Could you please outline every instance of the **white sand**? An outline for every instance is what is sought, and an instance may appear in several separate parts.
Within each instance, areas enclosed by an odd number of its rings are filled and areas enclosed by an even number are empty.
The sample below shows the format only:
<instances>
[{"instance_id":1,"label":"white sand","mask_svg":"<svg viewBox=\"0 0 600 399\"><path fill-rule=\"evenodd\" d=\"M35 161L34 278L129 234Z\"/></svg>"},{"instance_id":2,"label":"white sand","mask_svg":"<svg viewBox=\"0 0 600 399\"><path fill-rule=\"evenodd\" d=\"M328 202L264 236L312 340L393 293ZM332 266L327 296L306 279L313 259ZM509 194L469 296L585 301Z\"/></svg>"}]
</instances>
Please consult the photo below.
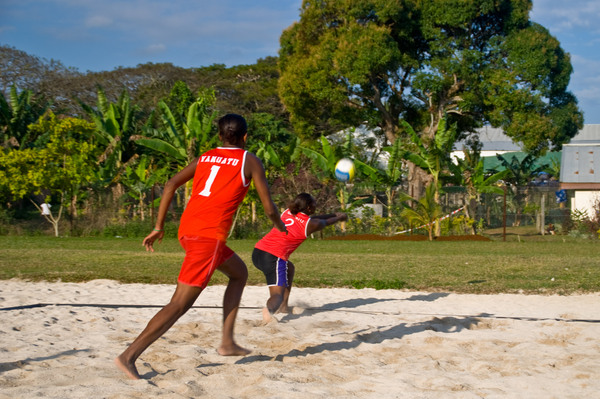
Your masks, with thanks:
<instances>
[{"instance_id":1,"label":"white sand","mask_svg":"<svg viewBox=\"0 0 600 399\"><path fill-rule=\"evenodd\" d=\"M261 308L267 296L267 287L246 286L236 328L237 343L254 351L246 357L221 357L215 352L220 341L222 286L211 286L200 296L196 306L140 357L137 364L144 381L129 380L113 365L113 358L125 348L159 309L144 305L165 305L175 288L170 285L121 284L101 279L84 284L36 282L0 281L0 398L286 398L600 398L600 295L545 296L511 295L471 295L364 289L293 289L290 302L300 314L284 316L279 322L261 326ZM111 307L100 305L141 305L137 307Z\"/></svg>"}]
</instances>

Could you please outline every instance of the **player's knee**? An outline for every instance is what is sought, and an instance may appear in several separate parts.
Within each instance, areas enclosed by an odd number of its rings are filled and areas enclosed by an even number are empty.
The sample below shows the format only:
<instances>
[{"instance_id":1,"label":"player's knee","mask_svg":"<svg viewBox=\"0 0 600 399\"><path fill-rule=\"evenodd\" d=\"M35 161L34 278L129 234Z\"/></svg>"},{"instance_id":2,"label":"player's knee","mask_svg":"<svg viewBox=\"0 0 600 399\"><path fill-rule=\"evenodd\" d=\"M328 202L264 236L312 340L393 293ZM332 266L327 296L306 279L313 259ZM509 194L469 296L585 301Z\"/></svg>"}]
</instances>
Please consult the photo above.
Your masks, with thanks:
<instances>
[{"instance_id":1,"label":"player's knee","mask_svg":"<svg viewBox=\"0 0 600 399\"><path fill-rule=\"evenodd\" d=\"M240 267L236 268L234 272L229 275L230 280L233 280L241 282L246 283L248 278L248 272L247 267L243 266L244 267Z\"/></svg>"},{"instance_id":2,"label":"player's knee","mask_svg":"<svg viewBox=\"0 0 600 399\"><path fill-rule=\"evenodd\" d=\"M193 302L173 300L165 307L170 313L178 318L182 316L184 314L192 307L193 303Z\"/></svg>"}]
</instances>

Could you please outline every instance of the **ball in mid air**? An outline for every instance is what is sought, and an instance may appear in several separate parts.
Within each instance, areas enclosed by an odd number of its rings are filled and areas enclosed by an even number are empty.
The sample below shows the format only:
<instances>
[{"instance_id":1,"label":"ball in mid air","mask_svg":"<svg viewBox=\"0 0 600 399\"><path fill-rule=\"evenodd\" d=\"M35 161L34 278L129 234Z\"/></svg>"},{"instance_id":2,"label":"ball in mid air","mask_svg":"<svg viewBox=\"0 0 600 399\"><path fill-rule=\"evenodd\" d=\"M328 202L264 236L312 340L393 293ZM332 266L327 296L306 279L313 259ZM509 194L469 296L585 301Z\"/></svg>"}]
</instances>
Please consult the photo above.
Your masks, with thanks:
<instances>
[{"instance_id":1,"label":"ball in mid air","mask_svg":"<svg viewBox=\"0 0 600 399\"><path fill-rule=\"evenodd\" d=\"M335 169L335 175L338 180L344 182L350 182L354 178L355 172L355 168L354 164L352 160L347 158L341 158L337 163Z\"/></svg>"}]
</instances>

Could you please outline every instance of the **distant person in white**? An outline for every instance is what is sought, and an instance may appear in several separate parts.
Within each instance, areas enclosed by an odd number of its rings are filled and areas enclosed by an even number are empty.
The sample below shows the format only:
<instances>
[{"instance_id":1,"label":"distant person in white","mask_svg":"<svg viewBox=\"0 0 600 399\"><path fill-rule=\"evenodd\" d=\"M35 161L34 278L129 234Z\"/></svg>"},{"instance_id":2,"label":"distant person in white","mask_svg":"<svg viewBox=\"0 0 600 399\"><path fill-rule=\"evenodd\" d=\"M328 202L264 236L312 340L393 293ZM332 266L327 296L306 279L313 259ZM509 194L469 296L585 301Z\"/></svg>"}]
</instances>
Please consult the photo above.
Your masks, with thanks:
<instances>
[{"instance_id":1,"label":"distant person in white","mask_svg":"<svg viewBox=\"0 0 600 399\"><path fill-rule=\"evenodd\" d=\"M41 215L51 215L50 211L51 205L47 203L42 203L41 206Z\"/></svg>"}]
</instances>

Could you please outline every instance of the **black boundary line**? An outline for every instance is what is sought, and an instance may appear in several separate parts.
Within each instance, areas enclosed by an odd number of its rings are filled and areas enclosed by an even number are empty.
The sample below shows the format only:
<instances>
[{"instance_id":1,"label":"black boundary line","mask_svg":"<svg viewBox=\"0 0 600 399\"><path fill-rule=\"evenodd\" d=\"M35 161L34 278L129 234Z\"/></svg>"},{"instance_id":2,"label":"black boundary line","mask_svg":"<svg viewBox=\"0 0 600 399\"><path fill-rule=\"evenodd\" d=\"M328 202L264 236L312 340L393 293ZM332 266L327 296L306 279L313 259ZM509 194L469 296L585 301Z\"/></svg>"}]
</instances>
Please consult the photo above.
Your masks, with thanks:
<instances>
[{"instance_id":1,"label":"black boundary line","mask_svg":"<svg viewBox=\"0 0 600 399\"><path fill-rule=\"evenodd\" d=\"M440 316L445 317L462 317L477 318L500 319L508 319L524 321L549 321L589 323L600 323L600 319L577 319L555 318L542 318L523 316L505 316L489 314L469 315L443 314L416 313L412 312L402 312L398 313L379 311L366 311L343 309L313 308L305 308L305 310L316 312L336 311L348 313L371 314L394 315L398 316L403 314L408 315ZM39 303L35 304L25 305L4 308L0 308L0 311L22 310L52 306L73 307L86 307L109 308L115 309L122 308L161 308L165 305L147 305L125 304L91 304L69 303ZM192 309L213 309L222 308L222 306L192 306ZM240 306L239 309L262 309L262 306Z\"/></svg>"}]
</instances>

